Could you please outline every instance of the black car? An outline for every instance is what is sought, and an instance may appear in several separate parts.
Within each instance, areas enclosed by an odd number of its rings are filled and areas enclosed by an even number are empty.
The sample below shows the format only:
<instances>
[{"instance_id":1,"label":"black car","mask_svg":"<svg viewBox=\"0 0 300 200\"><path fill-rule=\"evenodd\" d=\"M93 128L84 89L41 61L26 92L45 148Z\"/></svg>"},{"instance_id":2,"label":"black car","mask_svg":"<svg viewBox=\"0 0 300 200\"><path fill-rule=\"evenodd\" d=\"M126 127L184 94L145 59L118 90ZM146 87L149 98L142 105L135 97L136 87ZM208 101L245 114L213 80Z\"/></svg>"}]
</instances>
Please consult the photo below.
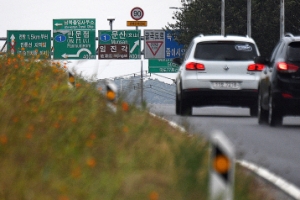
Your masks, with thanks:
<instances>
[{"instance_id":1,"label":"black car","mask_svg":"<svg viewBox=\"0 0 300 200\"><path fill-rule=\"evenodd\" d=\"M287 34L280 40L274 49L272 54L269 60L258 57L255 62L261 64L265 64L265 67L261 74L259 84L258 107L258 123L260 124L269 123L270 126L282 125L284 115L285 116L293 116L300 115L300 36L294 36L291 34Z\"/></svg>"}]
</instances>

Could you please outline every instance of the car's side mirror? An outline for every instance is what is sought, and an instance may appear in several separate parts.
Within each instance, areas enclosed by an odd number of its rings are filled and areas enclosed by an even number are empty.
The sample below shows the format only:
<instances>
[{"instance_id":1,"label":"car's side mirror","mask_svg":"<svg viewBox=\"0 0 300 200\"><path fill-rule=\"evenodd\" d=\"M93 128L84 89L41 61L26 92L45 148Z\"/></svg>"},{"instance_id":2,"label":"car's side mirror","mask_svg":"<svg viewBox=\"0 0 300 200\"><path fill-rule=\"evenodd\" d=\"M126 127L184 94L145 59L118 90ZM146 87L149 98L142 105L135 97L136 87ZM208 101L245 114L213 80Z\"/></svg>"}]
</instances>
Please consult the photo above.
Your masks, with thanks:
<instances>
[{"instance_id":1,"label":"car's side mirror","mask_svg":"<svg viewBox=\"0 0 300 200\"><path fill-rule=\"evenodd\" d=\"M176 58L175 58L171 61L174 63L180 66L182 63L182 59L178 57Z\"/></svg>"},{"instance_id":2,"label":"car's side mirror","mask_svg":"<svg viewBox=\"0 0 300 200\"><path fill-rule=\"evenodd\" d=\"M254 58L254 62L257 64L261 64L268 65L269 64L269 60L266 58L262 56L258 56Z\"/></svg>"}]
</instances>

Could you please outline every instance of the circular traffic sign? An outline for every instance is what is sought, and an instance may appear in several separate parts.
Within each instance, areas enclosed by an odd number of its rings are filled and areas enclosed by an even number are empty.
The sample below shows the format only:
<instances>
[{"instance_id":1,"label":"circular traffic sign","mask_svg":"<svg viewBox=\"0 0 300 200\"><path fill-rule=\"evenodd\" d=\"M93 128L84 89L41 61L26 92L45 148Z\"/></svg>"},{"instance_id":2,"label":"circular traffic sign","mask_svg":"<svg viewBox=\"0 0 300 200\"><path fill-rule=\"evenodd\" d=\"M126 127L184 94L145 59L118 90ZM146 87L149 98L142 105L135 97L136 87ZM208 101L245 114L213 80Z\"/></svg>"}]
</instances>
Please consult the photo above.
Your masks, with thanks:
<instances>
[{"instance_id":1,"label":"circular traffic sign","mask_svg":"<svg viewBox=\"0 0 300 200\"><path fill-rule=\"evenodd\" d=\"M131 10L131 14L130 12L132 18L135 20L139 20L143 18L144 14L144 11L139 7L135 7Z\"/></svg>"}]
</instances>

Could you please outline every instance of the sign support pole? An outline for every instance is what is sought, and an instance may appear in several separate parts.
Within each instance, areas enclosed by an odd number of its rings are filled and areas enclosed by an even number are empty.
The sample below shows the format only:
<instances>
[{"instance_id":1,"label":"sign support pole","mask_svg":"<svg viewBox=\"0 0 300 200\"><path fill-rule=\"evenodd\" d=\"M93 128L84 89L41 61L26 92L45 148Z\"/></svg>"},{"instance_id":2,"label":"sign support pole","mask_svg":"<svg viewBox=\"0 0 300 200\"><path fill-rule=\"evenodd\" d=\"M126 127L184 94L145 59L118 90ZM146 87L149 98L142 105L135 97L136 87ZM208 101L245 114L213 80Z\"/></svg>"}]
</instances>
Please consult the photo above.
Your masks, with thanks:
<instances>
[{"instance_id":1,"label":"sign support pole","mask_svg":"<svg viewBox=\"0 0 300 200\"><path fill-rule=\"evenodd\" d=\"M251 39L251 0L247 0L247 34Z\"/></svg>"},{"instance_id":2,"label":"sign support pole","mask_svg":"<svg viewBox=\"0 0 300 200\"><path fill-rule=\"evenodd\" d=\"M225 0L222 0L221 3L221 35L225 36Z\"/></svg>"},{"instance_id":3,"label":"sign support pole","mask_svg":"<svg viewBox=\"0 0 300 200\"><path fill-rule=\"evenodd\" d=\"M285 27L285 11L284 4L284 0L280 0L280 38L284 37Z\"/></svg>"},{"instance_id":4,"label":"sign support pole","mask_svg":"<svg viewBox=\"0 0 300 200\"><path fill-rule=\"evenodd\" d=\"M141 89L141 106L143 106L143 100L144 102L143 97L143 57L141 54L141 77L140 81Z\"/></svg>"},{"instance_id":5,"label":"sign support pole","mask_svg":"<svg viewBox=\"0 0 300 200\"><path fill-rule=\"evenodd\" d=\"M144 102L143 97L143 55L141 55L141 78L140 82L141 88L141 107L143 107L143 100ZM138 30L138 26L136 26L136 30Z\"/></svg>"}]
</instances>

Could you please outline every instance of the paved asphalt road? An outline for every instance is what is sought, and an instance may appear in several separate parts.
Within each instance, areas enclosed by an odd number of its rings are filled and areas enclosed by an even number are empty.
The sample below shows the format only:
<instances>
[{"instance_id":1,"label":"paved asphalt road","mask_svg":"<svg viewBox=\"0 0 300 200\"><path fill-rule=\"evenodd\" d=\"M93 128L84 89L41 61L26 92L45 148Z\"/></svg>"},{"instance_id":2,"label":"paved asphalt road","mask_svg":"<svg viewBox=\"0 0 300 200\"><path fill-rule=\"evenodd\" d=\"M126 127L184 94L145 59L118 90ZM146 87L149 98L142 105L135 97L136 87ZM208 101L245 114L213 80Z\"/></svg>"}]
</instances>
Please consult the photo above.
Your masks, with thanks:
<instances>
[{"instance_id":1,"label":"paved asphalt road","mask_svg":"<svg viewBox=\"0 0 300 200\"><path fill-rule=\"evenodd\" d=\"M249 116L249 109L243 108L217 107L193 108L193 116L189 117L182 117L175 115L175 105L150 105L150 111L171 121L173 121L187 128L191 133L204 135L208 139L212 130L222 130L232 143L233 143L235 147L237 159L241 160L245 160L267 169L273 173L299 188L300 188L300 117L284 117L283 126L279 127L270 127L267 125L258 125L257 118Z\"/></svg>"}]
</instances>

